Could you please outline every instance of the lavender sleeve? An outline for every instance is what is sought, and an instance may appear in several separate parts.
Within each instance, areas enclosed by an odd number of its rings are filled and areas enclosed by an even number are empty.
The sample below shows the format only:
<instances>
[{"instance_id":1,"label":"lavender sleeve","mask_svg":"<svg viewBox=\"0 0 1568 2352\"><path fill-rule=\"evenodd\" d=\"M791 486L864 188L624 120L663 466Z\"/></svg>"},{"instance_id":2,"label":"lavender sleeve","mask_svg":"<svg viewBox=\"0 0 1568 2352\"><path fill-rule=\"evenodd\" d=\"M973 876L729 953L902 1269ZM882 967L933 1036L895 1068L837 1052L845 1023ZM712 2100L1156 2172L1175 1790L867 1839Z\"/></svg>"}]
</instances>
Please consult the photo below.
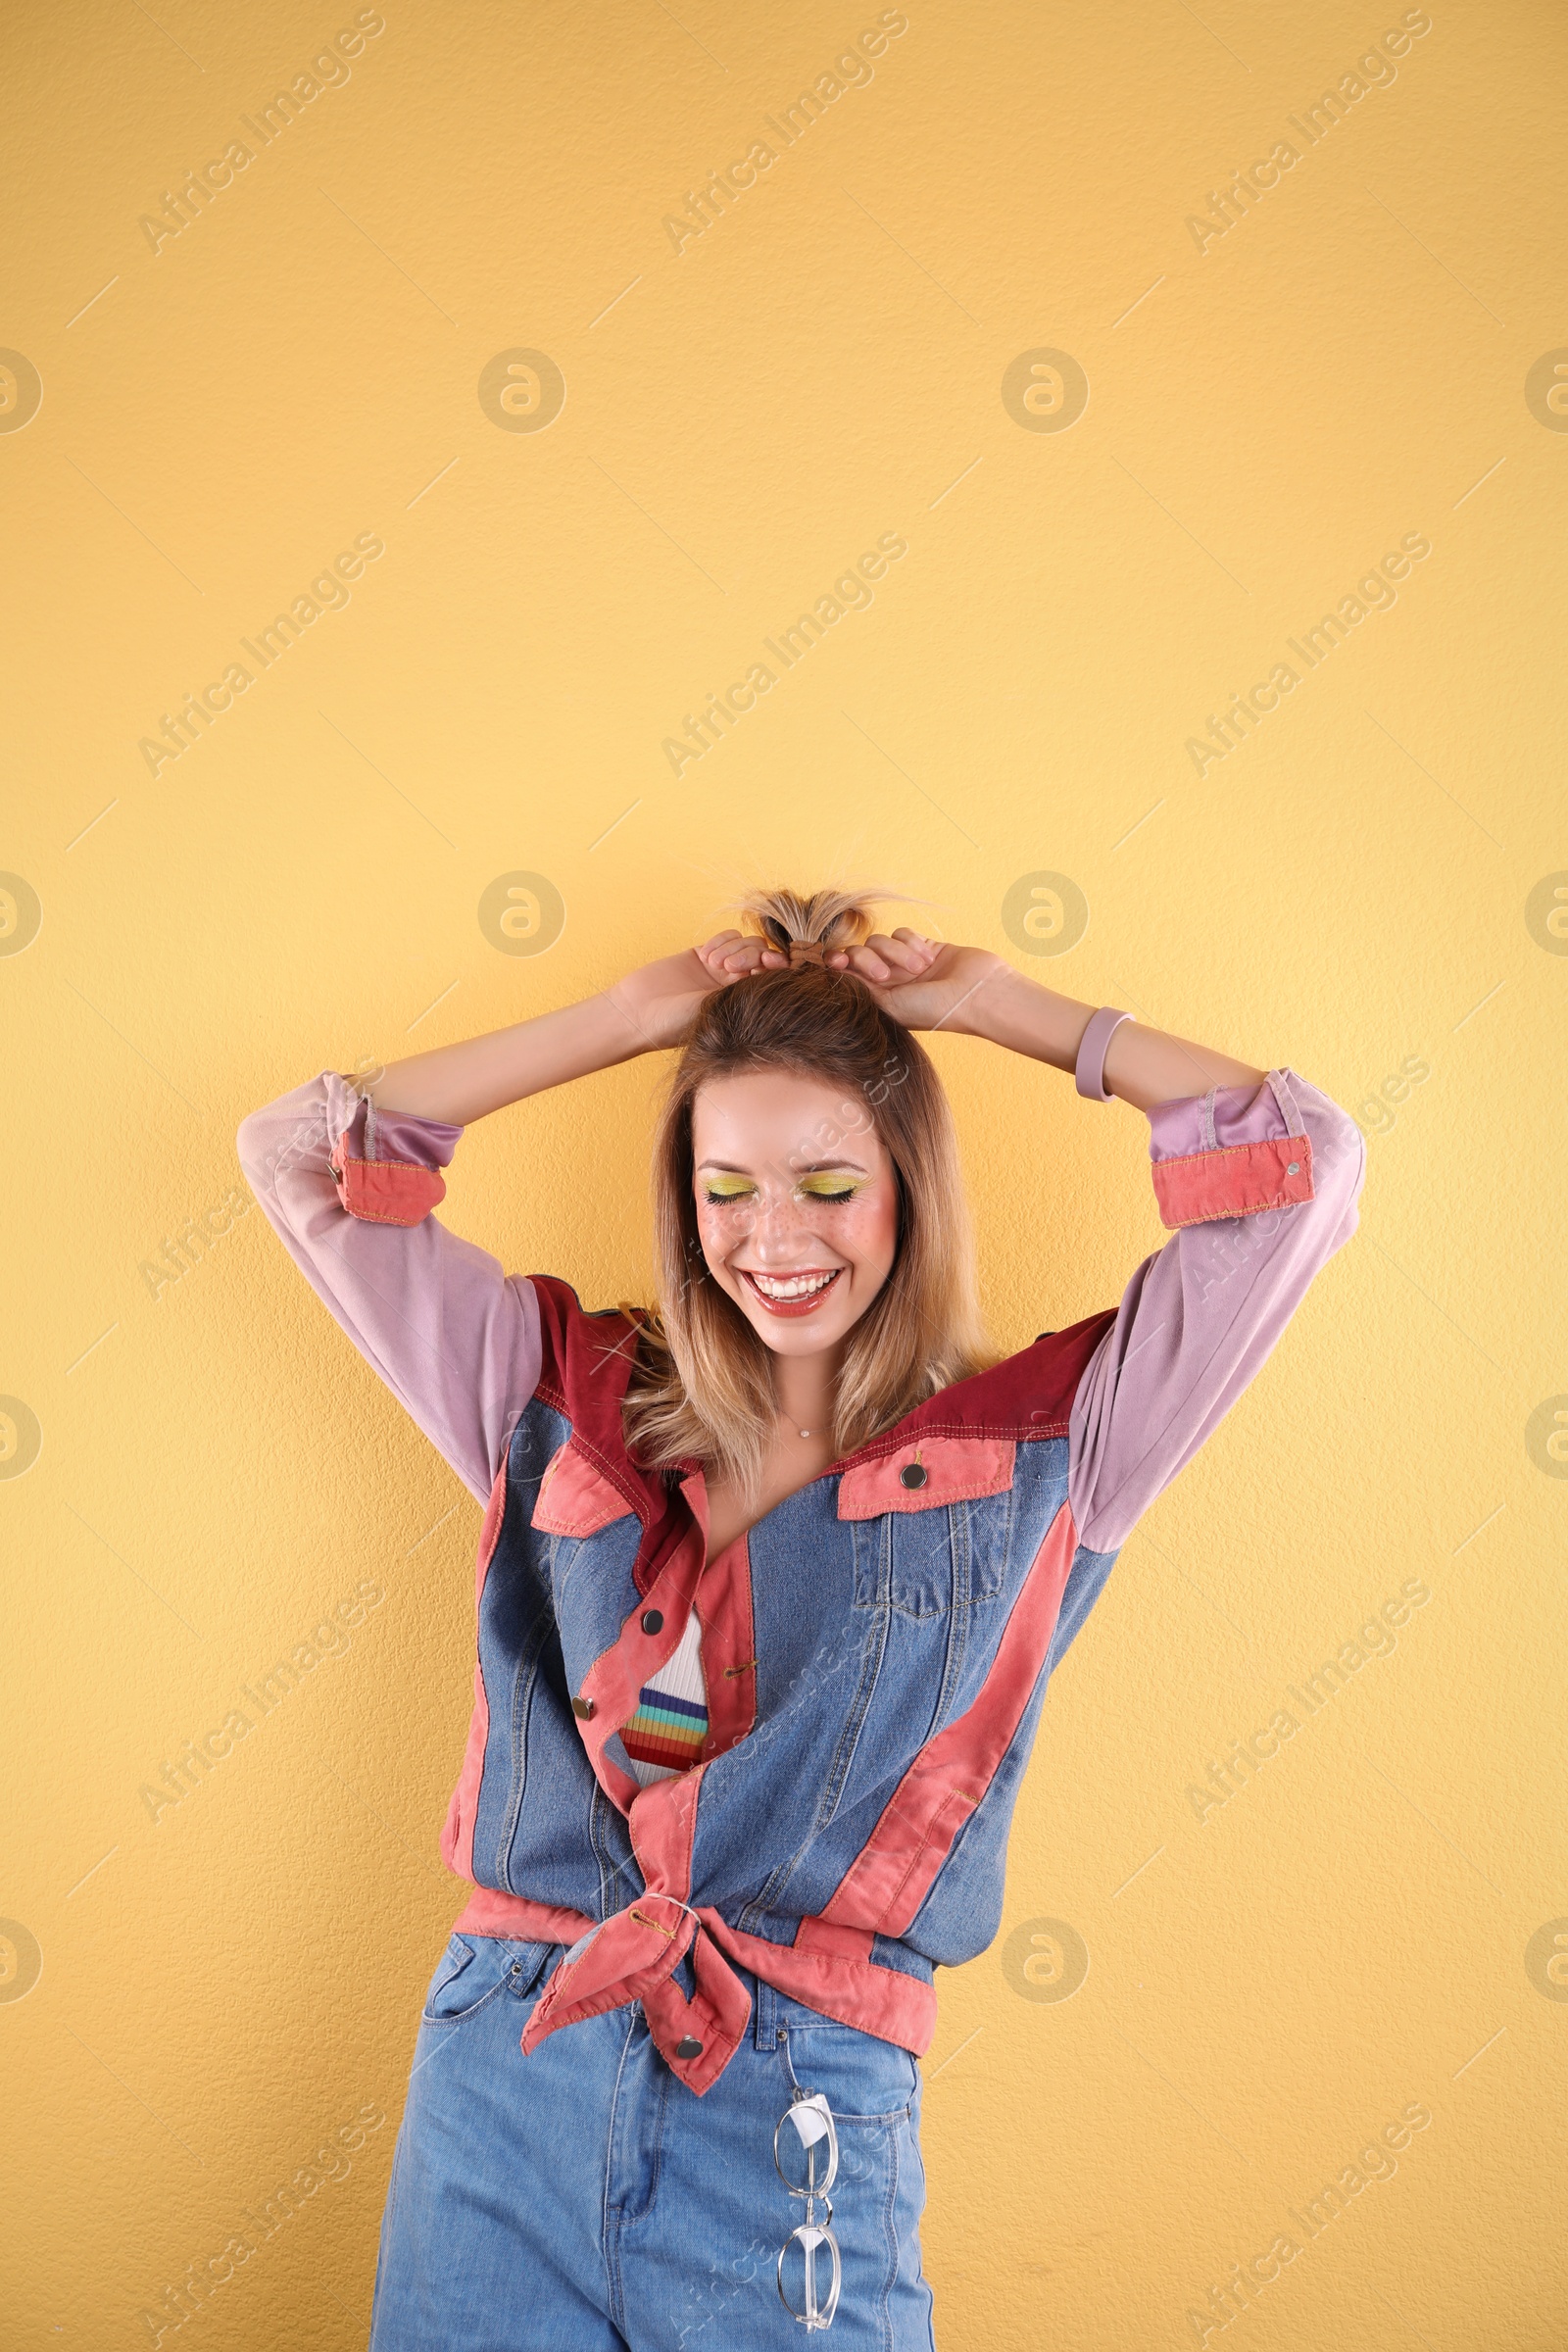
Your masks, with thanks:
<instances>
[{"instance_id":1,"label":"lavender sleeve","mask_svg":"<svg viewBox=\"0 0 1568 2352\"><path fill-rule=\"evenodd\" d=\"M1151 1160L1172 1239L1134 1272L1114 1320L1080 1377L1069 1423L1069 1500L1081 1544L1100 1553L1117 1550L1138 1520L1213 1431L1263 1364L1319 1269L1354 1232L1365 1162L1365 1146L1355 1123L1324 1095L1285 1069L1270 1072L1262 1086L1227 1088L1159 1105L1151 1112Z\"/></svg>"},{"instance_id":2,"label":"lavender sleeve","mask_svg":"<svg viewBox=\"0 0 1568 2352\"><path fill-rule=\"evenodd\" d=\"M517 1415L532 1396L541 1370L538 1301L527 1278L506 1274L495 1256L451 1233L431 1214L410 1224L373 1221L346 1212L329 1157L341 1135L356 1159L401 1163L405 1169L440 1170L451 1161L462 1128L403 1114L370 1115L368 1102L338 1073L324 1072L245 1118L236 1135L240 1162L264 1213L294 1260L355 1346L475 1496L487 1500Z\"/></svg>"}]
</instances>

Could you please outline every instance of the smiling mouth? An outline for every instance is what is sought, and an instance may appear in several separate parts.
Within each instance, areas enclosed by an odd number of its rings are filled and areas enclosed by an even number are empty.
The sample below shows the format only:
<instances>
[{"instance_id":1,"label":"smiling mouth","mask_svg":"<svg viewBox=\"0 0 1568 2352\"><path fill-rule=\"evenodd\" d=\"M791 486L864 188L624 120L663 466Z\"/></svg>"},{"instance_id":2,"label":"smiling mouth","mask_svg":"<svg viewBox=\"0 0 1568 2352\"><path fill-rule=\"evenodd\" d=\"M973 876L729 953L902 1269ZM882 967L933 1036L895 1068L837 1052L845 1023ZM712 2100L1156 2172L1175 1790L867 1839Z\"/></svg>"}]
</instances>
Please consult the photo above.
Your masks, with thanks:
<instances>
[{"instance_id":1,"label":"smiling mouth","mask_svg":"<svg viewBox=\"0 0 1568 2352\"><path fill-rule=\"evenodd\" d=\"M743 1268L737 1270L759 1299L773 1315L798 1316L811 1312L839 1278L842 1268L784 1276L766 1275Z\"/></svg>"}]
</instances>

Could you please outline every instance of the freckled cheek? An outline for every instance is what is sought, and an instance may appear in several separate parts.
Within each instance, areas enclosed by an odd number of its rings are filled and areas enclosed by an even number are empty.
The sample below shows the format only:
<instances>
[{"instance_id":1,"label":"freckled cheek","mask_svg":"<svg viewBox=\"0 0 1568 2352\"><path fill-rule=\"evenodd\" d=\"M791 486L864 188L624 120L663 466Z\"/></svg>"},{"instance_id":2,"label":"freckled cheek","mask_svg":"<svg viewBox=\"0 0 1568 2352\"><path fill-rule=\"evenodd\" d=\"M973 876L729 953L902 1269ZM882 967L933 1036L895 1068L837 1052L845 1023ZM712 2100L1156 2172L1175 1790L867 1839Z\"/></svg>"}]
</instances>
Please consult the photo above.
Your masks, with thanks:
<instances>
[{"instance_id":1,"label":"freckled cheek","mask_svg":"<svg viewBox=\"0 0 1568 2352\"><path fill-rule=\"evenodd\" d=\"M827 1230L841 1254L854 1260L858 1267L871 1274L885 1274L891 1267L896 1246L896 1223L891 1207L868 1202L851 1209L842 1222Z\"/></svg>"},{"instance_id":2,"label":"freckled cheek","mask_svg":"<svg viewBox=\"0 0 1568 2352\"><path fill-rule=\"evenodd\" d=\"M714 1210L701 1205L698 1210L698 1228L699 1238L710 1270L722 1271L726 1259L752 1235L756 1214L747 1207Z\"/></svg>"}]
</instances>

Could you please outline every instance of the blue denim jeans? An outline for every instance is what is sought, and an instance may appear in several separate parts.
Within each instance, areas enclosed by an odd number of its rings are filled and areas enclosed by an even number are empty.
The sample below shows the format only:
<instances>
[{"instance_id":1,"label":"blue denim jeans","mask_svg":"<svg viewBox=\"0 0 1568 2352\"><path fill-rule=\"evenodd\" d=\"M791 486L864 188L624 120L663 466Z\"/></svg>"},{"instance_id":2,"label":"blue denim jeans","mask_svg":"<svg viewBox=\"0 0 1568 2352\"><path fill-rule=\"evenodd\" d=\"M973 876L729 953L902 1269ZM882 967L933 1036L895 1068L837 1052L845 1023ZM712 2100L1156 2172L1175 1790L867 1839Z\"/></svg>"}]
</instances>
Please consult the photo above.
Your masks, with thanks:
<instances>
[{"instance_id":1,"label":"blue denim jeans","mask_svg":"<svg viewBox=\"0 0 1568 2352\"><path fill-rule=\"evenodd\" d=\"M921 2275L917 2229L925 2192L918 2142L919 2072L909 2052L823 2017L746 1975L755 2007L747 2040L701 2100L669 2072L634 2004L558 2031L525 2059L518 2038L564 1947L454 1936L428 1988L381 2231L369 2352L734 2352L804 2346L808 2333L780 2303L778 2252L805 2213L774 2171L773 2134L797 2085L827 2095L841 2151L831 2209L842 2255L842 2295L827 2340L834 2352L932 2352L931 2293Z\"/></svg>"}]
</instances>

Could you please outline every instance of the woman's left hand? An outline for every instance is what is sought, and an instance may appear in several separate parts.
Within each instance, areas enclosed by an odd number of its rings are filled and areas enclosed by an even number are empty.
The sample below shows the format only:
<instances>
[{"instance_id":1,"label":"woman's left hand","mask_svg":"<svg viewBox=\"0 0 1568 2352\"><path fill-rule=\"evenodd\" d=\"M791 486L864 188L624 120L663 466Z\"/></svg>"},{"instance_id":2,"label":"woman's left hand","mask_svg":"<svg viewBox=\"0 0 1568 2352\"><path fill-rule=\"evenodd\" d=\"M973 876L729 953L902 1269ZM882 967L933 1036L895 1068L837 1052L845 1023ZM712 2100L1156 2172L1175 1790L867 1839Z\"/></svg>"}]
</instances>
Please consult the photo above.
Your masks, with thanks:
<instances>
[{"instance_id":1,"label":"woman's left hand","mask_svg":"<svg viewBox=\"0 0 1568 2352\"><path fill-rule=\"evenodd\" d=\"M861 946L829 955L825 961L833 968L853 970L866 982L882 1010L913 1032L946 1027L965 1031L976 1027L974 1000L987 982L1011 969L1001 956L977 948L929 940L906 926L889 935L875 934Z\"/></svg>"}]
</instances>

